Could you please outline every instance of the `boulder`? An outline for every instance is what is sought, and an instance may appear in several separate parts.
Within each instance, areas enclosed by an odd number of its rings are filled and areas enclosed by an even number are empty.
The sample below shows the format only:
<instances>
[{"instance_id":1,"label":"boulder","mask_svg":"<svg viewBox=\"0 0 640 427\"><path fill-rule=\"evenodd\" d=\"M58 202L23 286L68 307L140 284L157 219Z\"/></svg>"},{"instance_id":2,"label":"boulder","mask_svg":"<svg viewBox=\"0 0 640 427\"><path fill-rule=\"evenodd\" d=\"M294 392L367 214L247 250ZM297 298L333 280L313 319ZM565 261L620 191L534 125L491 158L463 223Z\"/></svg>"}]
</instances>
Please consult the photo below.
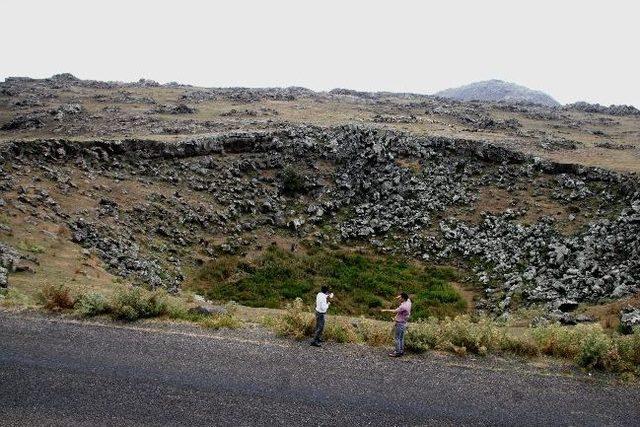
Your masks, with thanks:
<instances>
[{"instance_id":1,"label":"boulder","mask_svg":"<svg viewBox=\"0 0 640 427\"><path fill-rule=\"evenodd\" d=\"M619 314L620 318L620 331L623 333L628 334L632 333L634 328L640 327L640 308L637 308L629 306L621 310Z\"/></svg>"}]
</instances>

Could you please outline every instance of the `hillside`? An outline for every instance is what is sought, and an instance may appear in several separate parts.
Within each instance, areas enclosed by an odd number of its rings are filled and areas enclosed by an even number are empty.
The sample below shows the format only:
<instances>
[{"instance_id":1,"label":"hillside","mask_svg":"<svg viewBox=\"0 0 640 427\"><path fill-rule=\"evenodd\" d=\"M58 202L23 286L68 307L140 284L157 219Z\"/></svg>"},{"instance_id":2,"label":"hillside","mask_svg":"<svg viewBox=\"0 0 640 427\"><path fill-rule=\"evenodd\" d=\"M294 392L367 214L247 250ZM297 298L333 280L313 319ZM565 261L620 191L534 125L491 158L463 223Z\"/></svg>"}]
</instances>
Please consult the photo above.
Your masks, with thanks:
<instances>
[{"instance_id":1,"label":"hillside","mask_svg":"<svg viewBox=\"0 0 640 427\"><path fill-rule=\"evenodd\" d=\"M408 274L431 285L414 285L427 306L452 305L432 312L445 313L464 308L502 317L532 307L545 317L570 323L598 316L597 306L630 302L640 290L640 194L638 190L640 119L635 114L612 114L541 106L450 101L423 95L344 91L316 92L304 89L197 88L178 84L161 85L144 79L136 83L84 81L67 74L45 79L13 78L0 84L0 280L27 294L49 283L71 283L80 287L108 287L116 281L178 291L188 289L253 305L283 306L297 295L307 298L322 280L355 292L345 300L344 313L363 314L389 302L400 284L388 274ZM368 276L362 267L373 261L392 266ZM474 302L466 306L454 291L474 293ZM257 297L269 277L280 285ZM328 259L340 274L333 276L322 267ZM276 262L268 251L272 246L284 254Z\"/></svg>"},{"instance_id":2,"label":"hillside","mask_svg":"<svg viewBox=\"0 0 640 427\"><path fill-rule=\"evenodd\" d=\"M436 93L435 95L460 101L485 101L515 103L529 103L542 105L551 107L560 106L560 103L544 92L532 90L523 86L512 83L499 80L487 80L473 83L455 88L447 89Z\"/></svg>"}]
</instances>

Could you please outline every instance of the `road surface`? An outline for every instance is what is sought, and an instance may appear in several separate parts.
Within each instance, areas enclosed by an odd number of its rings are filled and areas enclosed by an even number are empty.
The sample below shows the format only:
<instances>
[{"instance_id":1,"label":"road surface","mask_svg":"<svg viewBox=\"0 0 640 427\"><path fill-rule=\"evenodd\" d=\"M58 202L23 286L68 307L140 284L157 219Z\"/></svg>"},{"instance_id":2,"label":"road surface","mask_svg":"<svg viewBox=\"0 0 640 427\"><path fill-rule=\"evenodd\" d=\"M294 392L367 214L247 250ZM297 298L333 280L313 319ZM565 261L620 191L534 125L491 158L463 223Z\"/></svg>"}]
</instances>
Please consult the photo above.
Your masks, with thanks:
<instances>
[{"instance_id":1,"label":"road surface","mask_svg":"<svg viewBox=\"0 0 640 427\"><path fill-rule=\"evenodd\" d=\"M319 350L304 344L276 338L261 329L216 333L183 326L146 326L84 323L31 314L25 315L0 312L0 425L17 425L308 425L640 425L640 387L616 386L558 375L546 375L539 371L500 366L487 360L468 364L462 359L430 355L393 359L385 358L383 350L329 343Z\"/></svg>"}]
</instances>

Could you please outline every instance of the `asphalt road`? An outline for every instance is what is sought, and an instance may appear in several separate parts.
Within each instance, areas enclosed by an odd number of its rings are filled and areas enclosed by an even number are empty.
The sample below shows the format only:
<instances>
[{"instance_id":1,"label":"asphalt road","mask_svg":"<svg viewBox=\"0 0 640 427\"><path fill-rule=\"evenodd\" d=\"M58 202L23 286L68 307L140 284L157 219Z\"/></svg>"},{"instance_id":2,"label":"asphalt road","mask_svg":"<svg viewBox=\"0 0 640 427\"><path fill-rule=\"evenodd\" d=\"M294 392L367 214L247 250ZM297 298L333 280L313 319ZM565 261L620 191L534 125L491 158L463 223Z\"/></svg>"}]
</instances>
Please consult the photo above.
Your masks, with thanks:
<instances>
[{"instance_id":1,"label":"asphalt road","mask_svg":"<svg viewBox=\"0 0 640 427\"><path fill-rule=\"evenodd\" d=\"M309 425L640 425L640 387L606 385L528 370L504 369L489 362L455 363L455 359L427 356L387 359L383 351L335 344L316 349L305 344L278 339L261 330L220 333L208 333L196 328L176 327L146 327L87 324L31 315L0 313L0 425Z\"/></svg>"}]
</instances>

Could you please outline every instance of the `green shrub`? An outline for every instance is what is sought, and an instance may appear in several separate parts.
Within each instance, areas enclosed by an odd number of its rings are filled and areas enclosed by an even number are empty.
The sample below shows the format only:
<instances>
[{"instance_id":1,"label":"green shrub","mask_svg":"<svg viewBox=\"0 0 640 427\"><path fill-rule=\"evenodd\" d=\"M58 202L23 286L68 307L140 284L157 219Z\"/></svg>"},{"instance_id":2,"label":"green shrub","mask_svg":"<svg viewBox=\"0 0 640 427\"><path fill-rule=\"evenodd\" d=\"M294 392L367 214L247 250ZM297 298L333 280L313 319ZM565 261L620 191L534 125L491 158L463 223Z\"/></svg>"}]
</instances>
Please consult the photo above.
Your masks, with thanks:
<instances>
[{"instance_id":1,"label":"green shrub","mask_svg":"<svg viewBox=\"0 0 640 427\"><path fill-rule=\"evenodd\" d=\"M239 264L239 261L237 257L229 256L224 256L206 263L198 272L195 279L199 281L206 281L215 283L224 282L234 275Z\"/></svg>"},{"instance_id":2,"label":"green shrub","mask_svg":"<svg viewBox=\"0 0 640 427\"><path fill-rule=\"evenodd\" d=\"M361 341L372 346L390 345L392 341L392 333L390 325L387 323L382 324L364 318L359 321L357 331Z\"/></svg>"},{"instance_id":3,"label":"green shrub","mask_svg":"<svg viewBox=\"0 0 640 427\"><path fill-rule=\"evenodd\" d=\"M75 303L74 308L77 314L83 317L92 317L107 313L110 308L107 299L100 293L93 292L93 293L84 294L79 297Z\"/></svg>"},{"instance_id":4,"label":"green shrub","mask_svg":"<svg viewBox=\"0 0 640 427\"><path fill-rule=\"evenodd\" d=\"M63 285L46 285L41 290L38 295L39 302L43 305L45 309L54 311L59 310L65 310L74 308L76 300L70 288Z\"/></svg>"},{"instance_id":5,"label":"green shrub","mask_svg":"<svg viewBox=\"0 0 640 427\"><path fill-rule=\"evenodd\" d=\"M168 298L166 302L166 314L170 319L190 321L198 321L204 316L198 313L193 313L189 311L187 306L183 302L177 298Z\"/></svg>"},{"instance_id":6,"label":"green shrub","mask_svg":"<svg viewBox=\"0 0 640 427\"><path fill-rule=\"evenodd\" d=\"M45 252L45 250L42 246L35 243L33 243L25 241L21 241L18 245L18 249L19 249L26 252L30 252L36 254L41 254Z\"/></svg>"},{"instance_id":7,"label":"green shrub","mask_svg":"<svg viewBox=\"0 0 640 427\"><path fill-rule=\"evenodd\" d=\"M535 357L540 354L540 349L535 339L528 334L521 336L514 336L506 333L502 335L500 345L500 352L508 354L513 354L518 356Z\"/></svg>"},{"instance_id":8,"label":"green shrub","mask_svg":"<svg viewBox=\"0 0 640 427\"><path fill-rule=\"evenodd\" d=\"M576 356L576 363L582 367L602 370L616 366L619 362L619 357L617 351L614 347L612 340L609 336L605 334L600 325L596 325L588 329L580 339L578 352Z\"/></svg>"},{"instance_id":9,"label":"green shrub","mask_svg":"<svg viewBox=\"0 0 640 427\"><path fill-rule=\"evenodd\" d=\"M329 319L326 323L323 335L323 338L328 341L332 341L340 343L354 343L359 341L355 326L348 321L341 319Z\"/></svg>"},{"instance_id":10,"label":"green shrub","mask_svg":"<svg viewBox=\"0 0 640 427\"><path fill-rule=\"evenodd\" d=\"M575 329L569 328L555 324L553 325L538 327L533 329L533 336L540 348L541 353L558 357L569 358L574 358L580 350L580 341Z\"/></svg>"},{"instance_id":11,"label":"green shrub","mask_svg":"<svg viewBox=\"0 0 640 427\"><path fill-rule=\"evenodd\" d=\"M500 349L499 345L502 339L500 330L488 319L482 319L477 322L472 322L469 316L459 316L454 319L445 319L440 326L442 332L444 336L444 346L450 344L456 347L463 347L468 351L475 354L486 354L487 351L495 351Z\"/></svg>"},{"instance_id":12,"label":"green shrub","mask_svg":"<svg viewBox=\"0 0 640 427\"><path fill-rule=\"evenodd\" d=\"M633 334L618 337L617 344L618 351L623 361L627 363L630 366L635 366L640 367L640 328L636 327Z\"/></svg>"},{"instance_id":13,"label":"green shrub","mask_svg":"<svg viewBox=\"0 0 640 427\"><path fill-rule=\"evenodd\" d=\"M423 352L437 348L440 342L439 329L438 321L434 318L411 323L407 329L405 339L406 350L418 352Z\"/></svg>"},{"instance_id":14,"label":"green shrub","mask_svg":"<svg viewBox=\"0 0 640 427\"><path fill-rule=\"evenodd\" d=\"M282 182L283 192L288 195L293 195L307 192L307 188L304 176L299 173L295 168L291 167L286 167L282 173Z\"/></svg>"},{"instance_id":15,"label":"green shrub","mask_svg":"<svg viewBox=\"0 0 640 427\"><path fill-rule=\"evenodd\" d=\"M168 308L166 300L166 294L160 291L151 292L138 287L129 288L117 291L111 301L111 314L114 319L128 321L134 321L143 318L155 317L168 314Z\"/></svg>"},{"instance_id":16,"label":"green shrub","mask_svg":"<svg viewBox=\"0 0 640 427\"><path fill-rule=\"evenodd\" d=\"M443 320L429 319L409 324L406 337L407 348L412 351L421 352L434 349L439 350L450 351L459 354L471 353L481 355L492 353L507 353L525 356L536 356L539 352L536 342L529 336L516 337L507 334L505 330L489 319L484 318L474 321L468 316L464 315L453 319L447 318Z\"/></svg>"}]
</instances>

